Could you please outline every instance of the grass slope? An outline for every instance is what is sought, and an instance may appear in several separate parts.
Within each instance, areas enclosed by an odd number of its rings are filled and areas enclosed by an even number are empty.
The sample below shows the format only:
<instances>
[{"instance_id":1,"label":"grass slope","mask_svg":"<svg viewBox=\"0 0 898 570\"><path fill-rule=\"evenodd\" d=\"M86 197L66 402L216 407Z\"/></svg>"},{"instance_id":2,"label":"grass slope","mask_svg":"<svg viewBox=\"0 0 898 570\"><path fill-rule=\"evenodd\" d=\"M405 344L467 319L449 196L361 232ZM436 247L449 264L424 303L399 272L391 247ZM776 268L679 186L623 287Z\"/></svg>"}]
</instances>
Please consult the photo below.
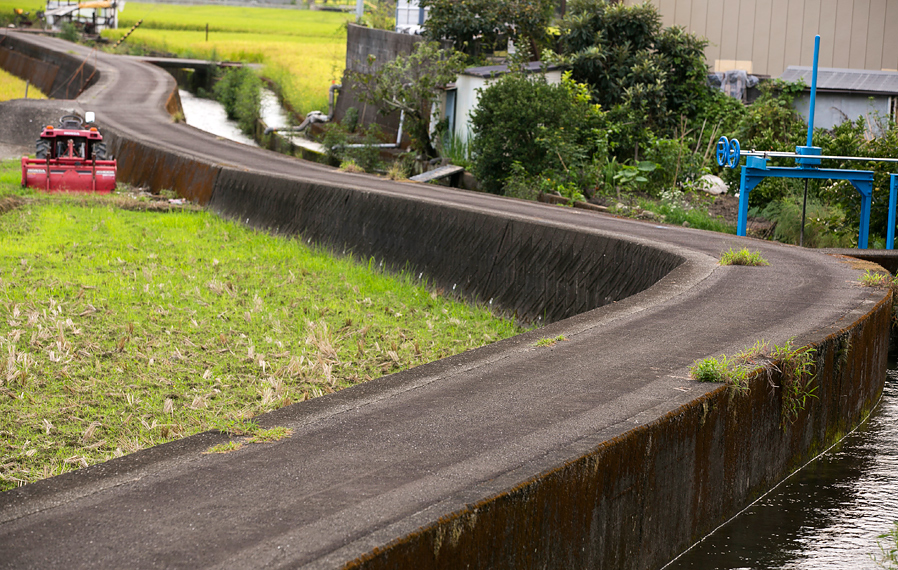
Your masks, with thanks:
<instances>
[{"instance_id":1,"label":"grass slope","mask_svg":"<svg viewBox=\"0 0 898 570\"><path fill-rule=\"evenodd\" d=\"M135 199L36 195L20 191L18 163L6 162L0 176L0 243L0 489L5 489L229 423L519 333L511 322L496 319L485 310L451 301L407 278L392 278L363 263L329 257L298 240L259 233L200 210L161 212L139 210L148 204Z\"/></svg>"}]
</instances>

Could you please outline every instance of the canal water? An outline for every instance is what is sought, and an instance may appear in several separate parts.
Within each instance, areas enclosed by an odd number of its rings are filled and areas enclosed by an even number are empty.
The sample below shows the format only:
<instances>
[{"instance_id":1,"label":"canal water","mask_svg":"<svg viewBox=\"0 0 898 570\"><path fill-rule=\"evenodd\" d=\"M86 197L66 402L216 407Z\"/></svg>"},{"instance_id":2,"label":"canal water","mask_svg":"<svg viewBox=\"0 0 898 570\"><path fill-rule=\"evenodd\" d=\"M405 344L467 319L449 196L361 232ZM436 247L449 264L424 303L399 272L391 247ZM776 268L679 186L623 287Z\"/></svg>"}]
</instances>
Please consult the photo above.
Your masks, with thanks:
<instances>
[{"instance_id":1,"label":"canal water","mask_svg":"<svg viewBox=\"0 0 898 570\"><path fill-rule=\"evenodd\" d=\"M880 555L878 536L891 530L894 521L898 521L898 368L892 354L887 381L882 399L868 420L829 451L802 469L742 513L666 566L664 570L703 569L808 569L881 569L872 557Z\"/></svg>"},{"instance_id":2,"label":"canal water","mask_svg":"<svg viewBox=\"0 0 898 570\"><path fill-rule=\"evenodd\" d=\"M227 139L253 146L258 146L251 138L243 133L235 121L228 119L223 106L213 99L200 98L188 91L181 89L179 93L187 124L196 128ZM267 89L262 89L261 100L261 113L262 119L269 127L280 128L288 126L288 117L280 105L275 94Z\"/></svg>"}]
</instances>

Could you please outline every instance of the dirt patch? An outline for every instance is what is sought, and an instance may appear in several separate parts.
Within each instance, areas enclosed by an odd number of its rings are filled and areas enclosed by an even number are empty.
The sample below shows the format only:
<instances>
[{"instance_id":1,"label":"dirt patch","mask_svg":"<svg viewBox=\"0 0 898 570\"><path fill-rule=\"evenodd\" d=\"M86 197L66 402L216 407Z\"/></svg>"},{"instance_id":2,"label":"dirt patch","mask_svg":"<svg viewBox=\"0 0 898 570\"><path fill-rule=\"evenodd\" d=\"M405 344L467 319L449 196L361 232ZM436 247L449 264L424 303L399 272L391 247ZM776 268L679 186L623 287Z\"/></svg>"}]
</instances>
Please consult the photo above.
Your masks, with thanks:
<instances>
[{"instance_id":1,"label":"dirt patch","mask_svg":"<svg viewBox=\"0 0 898 570\"><path fill-rule=\"evenodd\" d=\"M738 222L739 202L739 198L735 196L727 194L723 194L712 198L706 201L705 205L712 217L719 217L735 226ZM775 227L775 223L761 217L748 216L746 223L746 232L749 236L767 239L771 238Z\"/></svg>"},{"instance_id":2,"label":"dirt patch","mask_svg":"<svg viewBox=\"0 0 898 570\"><path fill-rule=\"evenodd\" d=\"M0 216L19 207L24 204L25 200L21 198L15 197L10 197L6 198L0 199Z\"/></svg>"}]
</instances>

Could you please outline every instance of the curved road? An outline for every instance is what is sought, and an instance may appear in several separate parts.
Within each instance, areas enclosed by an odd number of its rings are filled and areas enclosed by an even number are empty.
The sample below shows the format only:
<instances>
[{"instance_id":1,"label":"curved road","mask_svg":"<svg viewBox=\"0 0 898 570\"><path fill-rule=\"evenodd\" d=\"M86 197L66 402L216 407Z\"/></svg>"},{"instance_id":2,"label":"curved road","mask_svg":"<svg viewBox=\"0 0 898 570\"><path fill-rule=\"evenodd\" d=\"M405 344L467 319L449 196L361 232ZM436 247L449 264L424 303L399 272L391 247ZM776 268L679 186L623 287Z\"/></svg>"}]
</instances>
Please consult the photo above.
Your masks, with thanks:
<instances>
[{"instance_id":1,"label":"curved road","mask_svg":"<svg viewBox=\"0 0 898 570\"><path fill-rule=\"evenodd\" d=\"M499 343L269 414L263 422L291 427L294 436L273 445L251 447L224 456L199 453L222 436L205 434L0 494L0 568L93 567L337 567L469 505L485 500L577 457L636 426L648 423L717 388L688 381L688 366L696 359L740 350L762 338L779 344L792 337L821 339L870 311L885 294L857 286L858 271L844 260L800 248L677 227L663 226L499 197L352 174L225 141L172 121L162 107L174 84L166 72L133 59L99 55L100 82L78 99L84 109L97 111L100 123L204 161L373 192L383 192L560 225L611 233L679 252L688 261L651 289L626 300ZM746 246L761 251L771 264L763 268L718 267L715 260L724 249ZM569 340L550 348L535 348L535 339L562 334ZM56 40L38 39L61 52L87 50Z\"/></svg>"}]
</instances>

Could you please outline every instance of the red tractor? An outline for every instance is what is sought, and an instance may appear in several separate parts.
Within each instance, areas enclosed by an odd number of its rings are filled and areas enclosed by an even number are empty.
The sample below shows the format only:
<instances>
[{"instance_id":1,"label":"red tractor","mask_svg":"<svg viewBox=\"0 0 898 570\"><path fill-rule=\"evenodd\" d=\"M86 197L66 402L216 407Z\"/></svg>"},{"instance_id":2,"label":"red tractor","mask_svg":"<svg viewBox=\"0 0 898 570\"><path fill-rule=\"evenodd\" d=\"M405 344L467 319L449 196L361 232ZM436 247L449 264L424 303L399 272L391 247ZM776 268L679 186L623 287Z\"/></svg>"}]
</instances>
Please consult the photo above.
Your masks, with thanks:
<instances>
[{"instance_id":1,"label":"red tractor","mask_svg":"<svg viewBox=\"0 0 898 570\"><path fill-rule=\"evenodd\" d=\"M22 185L49 192L85 192L110 193L115 189L117 164L115 160L107 156L106 146L98 129L93 125L94 113L88 111L83 118L78 115L66 115L61 118L58 127L46 126L36 144L36 158L22 157Z\"/></svg>"}]
</instances>

